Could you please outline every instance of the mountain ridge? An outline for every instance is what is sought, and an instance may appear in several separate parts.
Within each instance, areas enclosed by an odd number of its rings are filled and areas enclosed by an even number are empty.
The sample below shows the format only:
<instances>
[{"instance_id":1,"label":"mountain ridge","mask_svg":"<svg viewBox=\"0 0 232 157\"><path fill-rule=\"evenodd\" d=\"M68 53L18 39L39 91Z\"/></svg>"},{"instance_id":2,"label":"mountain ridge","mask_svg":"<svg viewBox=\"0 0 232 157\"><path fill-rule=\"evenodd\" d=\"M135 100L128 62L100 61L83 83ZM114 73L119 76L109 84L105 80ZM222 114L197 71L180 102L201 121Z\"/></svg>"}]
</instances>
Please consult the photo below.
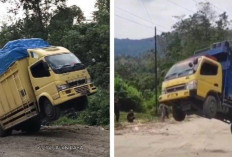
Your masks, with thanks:
<instances>
[{"instance_id":1,"label":"mountain ridge","mask_svg":"<svg viewBox=\"0 0 232 157\"><path fill-rule=\"evenodd\" d=\"M138 56L150 50L154 49L154 39L152 36L151 38L137 39L131 39L125 38L127 39L122 39L114 38L115 44L115 55L118 56Z\"/></svg>"}]
</instances>

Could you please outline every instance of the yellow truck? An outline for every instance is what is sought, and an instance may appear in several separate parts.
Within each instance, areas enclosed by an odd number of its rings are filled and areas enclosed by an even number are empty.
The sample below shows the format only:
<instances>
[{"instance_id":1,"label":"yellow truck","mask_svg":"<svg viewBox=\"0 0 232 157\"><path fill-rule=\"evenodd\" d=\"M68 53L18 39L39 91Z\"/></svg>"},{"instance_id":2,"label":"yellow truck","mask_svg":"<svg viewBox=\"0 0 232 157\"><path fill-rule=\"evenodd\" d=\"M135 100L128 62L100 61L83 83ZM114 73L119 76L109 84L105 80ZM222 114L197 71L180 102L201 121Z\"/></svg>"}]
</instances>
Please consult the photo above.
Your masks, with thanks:
<instances>
[{"instance_id":1,"label":"yellow truck","mask_svg":"<svg viewBox=\"0 0 232 157\"><path fill-rule=\"evenodd\" d=\"M172 106L173 116L177 121L181 121L185 119L186 114L196 114L208 118L215 118L231 124L232 120L232 54L230 43L227 41L223 41L225 42L216 43L211 46L211 48L199 51L194 56L183 61L181 61L172 66L165 76L165 79L162 85L162 93L159 98L159 102L168 106Z\"/></svg>"},{"instance_id":2,"label":"yellow truck","mask_svg":"<svg viewBox=\"0 0 232 157\"><path fill-rule=\"evenodd\" d=\"M76 56L67 49L63 47L49 45L49 44L41 39L33 38L35 39L23 39L10 42L0 50L0 137L11 134L12 129L27 131L28 132L35 132L40 130L41 123L41 119L46 119L50 121L53 121L59 118L60 114L67 109L73 108L77 110L82 110L88 105L87 96L96 92L97 90L91 81L90 76L86 68Z\"/></svg>"}]
</instances>

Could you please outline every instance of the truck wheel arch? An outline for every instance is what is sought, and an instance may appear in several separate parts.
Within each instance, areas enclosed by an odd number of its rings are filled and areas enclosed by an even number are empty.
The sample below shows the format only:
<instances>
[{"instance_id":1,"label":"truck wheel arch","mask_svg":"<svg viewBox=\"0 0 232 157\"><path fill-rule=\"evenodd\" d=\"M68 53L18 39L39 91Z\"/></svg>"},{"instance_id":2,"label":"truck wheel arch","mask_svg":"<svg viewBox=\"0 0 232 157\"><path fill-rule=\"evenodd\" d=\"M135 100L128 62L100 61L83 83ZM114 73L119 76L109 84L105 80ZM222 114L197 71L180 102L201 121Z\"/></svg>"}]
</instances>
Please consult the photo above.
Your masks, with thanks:
<instances>
[{"instance_id":1,"label":"truck wheel arch","mask_svg":"<svg viewBox=\"0 0 232 157\"><path fill-rule=\"evenodd\" d=\"M41 95L38 100L38 106L40 113L42 108L43 110L43 103L45 100L49 100L52 104L53 102L53 101L49 96L45 95Z\"/></svg>"},{"instance_id":2,"label":"truck wheel arch","mask_svg":"<svg viewBox=\"0 0 232 157\"><path fill-rule=\"evenodd\" d=\"M203 107L203 113L205 117L211 119L211 118L215 118L217 115L218 109L219 111L220 98L218 94L219 94L219 93L212 91L213 92L209 92L206 97L202 107Z\"/></svg>"},{"instance_id":3,"label":"truck wheel arch","mask_svg":"<svg viewBox=\"0 0 232 157\"><path fill-rule=\"evenodd\" d=\"M214 91L209 91L206 96L205 99L210 95L215 97L219 103L221 100L219 95L220 95L218 92Z\"/></svg>"}]
</instances>

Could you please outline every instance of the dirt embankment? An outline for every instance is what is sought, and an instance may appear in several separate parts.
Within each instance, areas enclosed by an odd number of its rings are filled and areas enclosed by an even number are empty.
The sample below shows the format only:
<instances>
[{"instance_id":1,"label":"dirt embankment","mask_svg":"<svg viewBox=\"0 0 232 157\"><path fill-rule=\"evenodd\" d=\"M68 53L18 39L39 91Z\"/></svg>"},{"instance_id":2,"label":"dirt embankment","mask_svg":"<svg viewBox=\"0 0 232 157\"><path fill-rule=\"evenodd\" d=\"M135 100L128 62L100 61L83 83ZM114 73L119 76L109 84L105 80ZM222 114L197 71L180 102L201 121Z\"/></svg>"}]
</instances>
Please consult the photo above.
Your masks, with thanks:
<instances>
[{"instance_id":1,"label":"dirt embankment","mask_svg":"<svg viewBox=\"0 0 232 157\"><path fill-rule=\"evenodd\" d=\"M121 129L115 130L115 157L125 157L129 156L138 157L144 156L159 157L210 157L216 157L220 156L227 157L232 157L232 136L230 130L230 125L229 125L217 120L211 120L194 116L190 116L184 122L177 122L172 119L167 121L164 123L156 122L158 123L151 122L143 124L134 124L125 126Z\"/></svg>"},{"instance_id":2,"label":"dirt embankment","mask_svg":"<svg viewBox=\"0 0 232 157\"><path fill-rule=\"evenodd\" d=\"M28 135L30 134L14 132L12 136L0 138L0 157L55 157L53 156L60 157L74 157L81 156L79 157L92 156L109 156L109 131L104 129L100 127L94 127L78 125L73 125L71 126L59 126L43 127L39 133Z\"/></svg>"}]
</instances>

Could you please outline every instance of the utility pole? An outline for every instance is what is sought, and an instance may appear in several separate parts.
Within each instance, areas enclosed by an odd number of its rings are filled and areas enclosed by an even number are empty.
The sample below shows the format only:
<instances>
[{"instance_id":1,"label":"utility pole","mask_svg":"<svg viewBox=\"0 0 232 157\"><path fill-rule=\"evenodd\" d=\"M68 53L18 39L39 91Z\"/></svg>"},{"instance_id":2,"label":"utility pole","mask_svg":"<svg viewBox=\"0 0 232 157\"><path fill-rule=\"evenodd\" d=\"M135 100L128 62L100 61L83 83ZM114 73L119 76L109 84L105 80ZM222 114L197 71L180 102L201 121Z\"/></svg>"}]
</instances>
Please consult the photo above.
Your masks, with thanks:
<instances>
[{"instance_id":1,"label":"utility pole","mask_svg":"<svg viewBox=\"0 0 232 157\"><path fill-rule=\"evenodd\" d=\"M157 79L157 40L156 36L157 38L156 28L155 26L154 43L155 41L155 104L156 106L155 107L156 111L155 111L157 115L158 111L158 91L157 84L158 86Z\"/></svg>"}]
</instances>

